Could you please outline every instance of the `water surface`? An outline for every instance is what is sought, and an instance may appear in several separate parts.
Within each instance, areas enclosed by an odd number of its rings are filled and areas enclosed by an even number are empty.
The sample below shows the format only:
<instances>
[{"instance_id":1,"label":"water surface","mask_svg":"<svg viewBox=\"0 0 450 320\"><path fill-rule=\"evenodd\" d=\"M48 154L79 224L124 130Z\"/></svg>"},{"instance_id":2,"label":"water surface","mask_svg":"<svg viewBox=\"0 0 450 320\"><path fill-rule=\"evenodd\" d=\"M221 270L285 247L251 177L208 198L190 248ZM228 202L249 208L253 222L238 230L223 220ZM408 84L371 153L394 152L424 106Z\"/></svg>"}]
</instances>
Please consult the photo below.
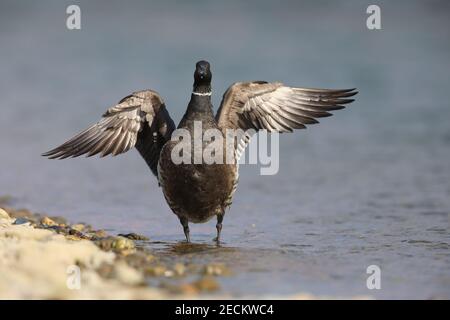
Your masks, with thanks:
<instances>
[{"instance_id":1,"label":"water surface","mask_svg":"<svg viewBox=\"0 0 450 320\"><path fill-rule=\"evenodd\" d=\"M65 9L71 1L3 1L0 5L0 85L1 91L0 142L0 195L12 194L17 205L83 222L118 233L135 232L150 236L149 247L162 253L194 263L208 261L225 262L234 269L234 275L220 280L224 291L236 295L255 294L265 296L303 292L334 296L371 295L380 298L450 298L450 241L449 224L450 202L450 108L449 101L450 8L446 1L379 1L382 11L382 31L368 31L365 25L367 1L275 2L163 2L79 1L82 12L82 30L69 32L65 27ZM194 252L177 252L176 248L184 237L177 218L171 213L154 178L136 151L115 158L50 161L39 156L98 119L104 110L132 91L147 88L155 89L163 96L174 120L180 120L190 95L194 62L200 59L210 60L213 69L214 105L219 105L222 92L234 81L261 79L299 86L340 88L357 87L360 92L353 106L306 130L281 137L280 172L274 176L260 176L258 166L241 166L240 184L230 211L225 216L222 248L214 247L215 223L191 225ZM366 267L373 264L380 266L382 274L382 290L366 289Z\"/></svg>"}]
</instances>

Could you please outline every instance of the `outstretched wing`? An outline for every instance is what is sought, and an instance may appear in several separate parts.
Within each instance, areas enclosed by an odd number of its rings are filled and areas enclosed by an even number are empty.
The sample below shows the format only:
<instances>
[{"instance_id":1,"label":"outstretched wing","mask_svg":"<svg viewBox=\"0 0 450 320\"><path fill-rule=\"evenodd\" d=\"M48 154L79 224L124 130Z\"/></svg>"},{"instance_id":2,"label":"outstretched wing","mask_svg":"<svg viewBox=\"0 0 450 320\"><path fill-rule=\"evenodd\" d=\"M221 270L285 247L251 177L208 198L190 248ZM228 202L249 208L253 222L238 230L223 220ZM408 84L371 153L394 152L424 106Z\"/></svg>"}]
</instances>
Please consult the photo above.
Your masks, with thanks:
<instances>
[{"instance_id":1,"label":"outstretched wing","mask_svg":"<svg viewBox=\"0 0 450 320\"><path fill-rule=\"evenodd\" d=\"M110 154L114 156L126 152L135 146L146 161L153 173L157 176L157 164L160 151L165 142L169 140L175 126L165 106L164 102L157 92L150 90L142 90L134 93L124 98L116 105L108 109L101 120L54 149L42 154L52 159L62 159L70 157L77 157L84 154L89 157L98 154L102 157Z\"/></svg>"},{"instance_id":2,"label":"outstretched wing","mask_svg":"<svg viewBox=\"0 0 450 320\"><path fill-rule=\"evenodd\" d=\"M317 118L332 116L330 111L343 109L345 104L355 101L348 98L358 93L352 89L337 90L323 89L295 88L285 86L281 83L270 83L263 81L255 81L253 82L237 82L230 86L224 95L219 109L216 115L216 121L221 129L241 129L245 131L250 129L259 130L264 129L270 132L291 132L295 129L305 129L306 125L318 123ZM246 134L236 145L238 158L252 136Z\"/></svg>"}]
</instances>

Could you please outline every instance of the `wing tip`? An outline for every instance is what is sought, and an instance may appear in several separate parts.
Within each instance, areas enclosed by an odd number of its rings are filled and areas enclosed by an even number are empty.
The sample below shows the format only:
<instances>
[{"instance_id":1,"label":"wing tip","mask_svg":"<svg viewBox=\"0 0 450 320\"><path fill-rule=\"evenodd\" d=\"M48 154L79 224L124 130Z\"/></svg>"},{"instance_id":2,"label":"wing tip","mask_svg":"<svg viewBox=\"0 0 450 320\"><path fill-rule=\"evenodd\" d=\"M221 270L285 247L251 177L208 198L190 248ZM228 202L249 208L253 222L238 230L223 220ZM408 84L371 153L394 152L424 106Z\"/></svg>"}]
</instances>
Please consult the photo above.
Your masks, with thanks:
<instances>
[{"instance_id":1,"label":"wing tip","mask_svg":"<svg viewBox=\"0 0 450 320\"><path fill-rule=\"evenodd\" d=\"M50 159L54 159L56 154L58 153L58 150L56 149L52 149L52 150L42 153L41 154L42 157L45 157Z\"/></svg>"}]
</instances>

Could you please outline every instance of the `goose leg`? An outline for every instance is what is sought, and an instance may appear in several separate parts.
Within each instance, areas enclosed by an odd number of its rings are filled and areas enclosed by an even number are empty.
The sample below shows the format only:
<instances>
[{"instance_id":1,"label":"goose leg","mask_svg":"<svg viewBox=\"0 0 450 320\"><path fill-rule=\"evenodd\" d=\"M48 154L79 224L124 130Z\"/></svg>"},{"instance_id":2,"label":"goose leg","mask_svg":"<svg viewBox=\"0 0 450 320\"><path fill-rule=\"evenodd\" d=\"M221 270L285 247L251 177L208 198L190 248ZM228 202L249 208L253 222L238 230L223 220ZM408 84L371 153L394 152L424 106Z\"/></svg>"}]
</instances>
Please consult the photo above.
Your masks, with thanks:
<instances>
[{"instance_id":1,"label":"goose leg","mask_svg":"<svg viewBox=\"0 0 450 320\"><path fill-rule=\"evenodd\" d=\"M212 240L215 241L218 243L220 242L220 238L222 227L222 222L223 220L224 214L219 214L221 215L217 215L217 222L216 226L217 232L217 237Z\"/></svg>"},{"instance_id":2,"label":"goose leg","mask_svg":"<svg viewBox=\"0 0 450 320\"><path fill-rule=\"evenodd\" d=\"M179 218L181 225L182 223L184 233L186 238L186 242L189 243L190 243L190 232L187 218L181 217Z\"/></svg>"}]
</instances>

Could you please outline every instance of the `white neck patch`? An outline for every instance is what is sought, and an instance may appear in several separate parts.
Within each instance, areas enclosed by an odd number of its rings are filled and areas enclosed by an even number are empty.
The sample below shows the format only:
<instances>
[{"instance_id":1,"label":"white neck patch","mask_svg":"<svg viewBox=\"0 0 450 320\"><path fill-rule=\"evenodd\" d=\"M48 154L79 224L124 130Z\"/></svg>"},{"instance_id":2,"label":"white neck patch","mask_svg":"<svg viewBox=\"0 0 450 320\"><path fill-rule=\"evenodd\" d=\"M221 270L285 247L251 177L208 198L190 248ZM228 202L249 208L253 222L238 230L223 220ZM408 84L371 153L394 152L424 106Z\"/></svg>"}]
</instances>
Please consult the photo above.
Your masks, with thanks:
<instances>
[{"instance_id":1,"label":"white neck patch","mask_svg":"<svg viewBox=\"0 0 450 320\"><path fill-rule=\"evenodd\" d=\"M208 92L202 93L193 91L192 93L193 95L202 96L211 96L212 92Z\"/></svg>"}]
</instances>

